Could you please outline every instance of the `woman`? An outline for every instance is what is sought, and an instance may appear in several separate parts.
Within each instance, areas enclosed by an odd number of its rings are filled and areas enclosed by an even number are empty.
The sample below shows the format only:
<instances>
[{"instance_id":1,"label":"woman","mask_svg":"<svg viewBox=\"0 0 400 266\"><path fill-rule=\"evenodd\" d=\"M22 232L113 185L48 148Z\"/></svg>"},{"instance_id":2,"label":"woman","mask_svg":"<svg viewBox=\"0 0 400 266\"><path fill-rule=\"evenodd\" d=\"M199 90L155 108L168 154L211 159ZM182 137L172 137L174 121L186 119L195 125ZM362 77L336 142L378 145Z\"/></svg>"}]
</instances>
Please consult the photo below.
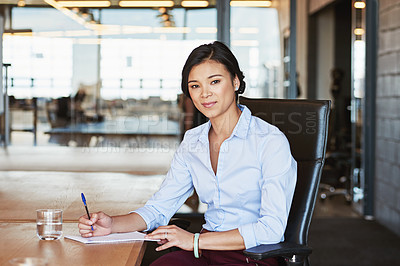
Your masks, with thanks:
<instances>
[{"instance_id":1,"label":"woman","mask_svg":"<svg viewBox=\"0 0 400 266\"><path fill-rule=\"evenodd\" d=\"M244 77L236 59L230 50L219 41L195 48L188 57L182 72L182 91L191 99L198 110L209 118L209 122L188 131L174 156L170 169L159 191L141 208L127 215L111 217L101 212L93 214L90 220L82 215L79 225L81 235L87 237L119 232L150 230L158 228L146 236L150 239L161 239L158 251L175 246L183 249L163 256L152 265L240 265L255 261L245 257L242 250L253 246L281 242L283 238L296 181L297 165L290 152L289 144L283 133L275 127L256 117L252 116L248 108L237 104L237 96L245 90ZM201 234L193 234L177 227L167 225L170 219L192 193L194 187L201 201L208 205ZM258 265L277 265L276 258L257 261ZM90 231L90 225L94 225L94 231Z\"/></svg>"}]
</instances>

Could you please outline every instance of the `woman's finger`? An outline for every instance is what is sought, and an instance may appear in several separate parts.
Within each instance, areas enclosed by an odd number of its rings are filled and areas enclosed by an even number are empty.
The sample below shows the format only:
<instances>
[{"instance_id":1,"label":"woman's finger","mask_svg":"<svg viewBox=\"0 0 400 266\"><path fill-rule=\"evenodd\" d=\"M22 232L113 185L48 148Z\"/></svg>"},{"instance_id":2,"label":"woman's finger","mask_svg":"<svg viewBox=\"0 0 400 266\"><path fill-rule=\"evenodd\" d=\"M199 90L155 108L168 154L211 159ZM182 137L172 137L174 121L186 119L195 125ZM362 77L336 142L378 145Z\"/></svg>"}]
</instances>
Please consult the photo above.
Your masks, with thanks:
<instances>
[{"instance_id":1,"label":"woman's finger","mask_svg":"<svg viewBox=\"0 0 400 266\"><path fill-rule=\"evenodd\" d=\"M157 241L157 244L162 245L168 242L168 240L164 239Z\"/></svg>"},{"instance_id":2,"label":"woman's finger","mask_svg":"<svg viewBox=\"0 0 400 266\"><path fill-rule=\"evenodd\" d=\"M161 251L169 248L174 246L170 240L169 242L165 243L165 244L160 246L156 248L156 251Z\"/></svg>"},{"instance_id":3,"label":"woman's finger","mask_svg":"<svg viewBox=\"0 0 400 266\"><path fill-rule=\"evenodd\" d=\"M177 227L174 225L169 225L165 226L161 226L159 227L151 233L150 234L150 235L154 233L164 232L167 231L173 230Z\"/></svg>"},{"instance_id":4,"label":"woman's finger","mask_svg":"<svg viewBox=\"0 0 400 266\"><path fill-rule=\"evenodd\" d=\"M88 228L83 228L79 229L79 232L84 232L82 233L91 232L91 228L90 227Z\"/></svg>"},{"instance_id":5,"label":"woman's finger","mask_svg":"<svg viewBox=\"0 0 400 266\"><path fill-rule=\"evenodd\" d=\"M147 235L146 234L146 238L155 239L168 239L169 236L173 235L173 232L171 230L165 229L159 229L161 228L157 229L151 233Z\"/></svg>"},{"instance_id":6,"label":"woman's finger","mask_svg":"<svg viewBox=\"0 0 400 266\"><path fill-rule=\"evenodd\" d=\"M93 233L87 233L85 234L81 234L82 237L92 237L93 235Z\"/></svg>"},{"instance_id":7,"label":"woman's finger","mask_svg":"<svg viewBox=\"0 0 400 266\"><path fill-rule=\"evenodd\" d=\"M85 216L81 216L78 221L80 222L78 223L82 223L86 224L89 220L88 221L86 214Z\"/></svg>"},{"instance_id":8,"label":"woman's finger","mask_svg":"<svg viewBox=\"0 0 400 266\"><path fill-rule=\"evenodd\" d=\"M81 235L92 233L92 232L89 228L89 230L80 229L79 232Z\"/></svg>"},{"instance_id":9,"label":"woman's finger","mask_svg":"<svg viewBox=\"0 0 400 266\"><path fill-rule=\"evenodd\" d=\"M105 214L101 212L97 212L99 213L92 213L91 215L90 222L91 220L94 224L95 223L100 219L105 217Z\"/></svg>"},{"instance_id":10,"label":"woman's finger","mask_svg":"<svg viewBox=\"0 0 400 266\"><path fill-rule=\"evenodd\" d=\"M147 235L146 234L145 239L148 239L160 241L168 241L168 239L167 237L166 239L164 234L157 234L155 235Z\"/></svg>"},{"instance_id":11,"label":"woman's finger","mask_svg":"<svg viewBox=\"0 0 400 266\"><path fill-rule=\"evenodd\" d=\"M79 229L86 229L87 230L92 228L90 227L92 226L81 223L79 223L78 226Z\"/></svg>"}]
</instances>

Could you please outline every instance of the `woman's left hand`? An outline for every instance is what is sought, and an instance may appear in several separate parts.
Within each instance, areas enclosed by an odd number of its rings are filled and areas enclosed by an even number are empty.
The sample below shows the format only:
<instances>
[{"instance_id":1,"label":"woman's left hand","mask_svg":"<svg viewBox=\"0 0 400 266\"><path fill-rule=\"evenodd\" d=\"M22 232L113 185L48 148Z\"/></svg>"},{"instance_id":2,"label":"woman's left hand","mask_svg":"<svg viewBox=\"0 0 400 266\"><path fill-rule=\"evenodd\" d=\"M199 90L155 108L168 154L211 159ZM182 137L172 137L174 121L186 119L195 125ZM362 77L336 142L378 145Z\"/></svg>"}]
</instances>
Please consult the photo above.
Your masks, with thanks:
<instances>
[{"instance_id":1,"label":"woman's left hand","mask_svg":"<svg viewBox=\"0 0 400 266\"><path fill-rule=\"evenodd\" d=\"M151 233L145 236L145 238L150 239L161 239L157 242L162 245L158 247L157 246L156 251L161 251L169 248L175 246L187 251L193 251L194 234L184 230L180 228L175 225L168 225L166 226L161 226L159 227Z\"/></svg>"}]
</instances>

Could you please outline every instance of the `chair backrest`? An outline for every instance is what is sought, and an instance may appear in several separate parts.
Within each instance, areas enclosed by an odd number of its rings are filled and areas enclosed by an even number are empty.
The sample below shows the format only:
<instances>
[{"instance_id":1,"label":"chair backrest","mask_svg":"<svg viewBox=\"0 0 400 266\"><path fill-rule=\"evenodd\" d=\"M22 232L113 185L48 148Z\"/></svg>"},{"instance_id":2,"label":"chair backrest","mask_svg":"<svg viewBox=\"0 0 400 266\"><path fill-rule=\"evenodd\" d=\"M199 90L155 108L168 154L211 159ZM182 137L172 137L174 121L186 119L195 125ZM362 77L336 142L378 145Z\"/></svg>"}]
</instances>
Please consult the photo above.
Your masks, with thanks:
<instances>
[{"instance_id":1,"label":"chair backrest","mask_svg":"<svg viewBox=\"0 0 400 266\"><path fill-rule=\"evenodd\" d=\"M57 100L53 100L47 101L45 106L46 110L47 120L51 127L52 128L64 127L67 126L69 121L68 121L65 119L60 118L58 115L58 98Z\"/></svg>"},{"instance_id":2,"label":"chair backrest","mask_svg":"<svg viewBox=\"0 0 400 266\"><path fill-rule=\"evenodd\" d=\"M327 141L328 125L328 119L330 111L330 101L326 100L300 100L278 99L252 99L241 97L239 99L240 104L246 105L251 111L253 115L258 117L278 127L286 136L290 144L292 154L298 164L298 178L285 233L285 240L300 244L307 244L308 231L314 209L317 194L323 165L324 164Z\"/></svg>"}]
</instances>

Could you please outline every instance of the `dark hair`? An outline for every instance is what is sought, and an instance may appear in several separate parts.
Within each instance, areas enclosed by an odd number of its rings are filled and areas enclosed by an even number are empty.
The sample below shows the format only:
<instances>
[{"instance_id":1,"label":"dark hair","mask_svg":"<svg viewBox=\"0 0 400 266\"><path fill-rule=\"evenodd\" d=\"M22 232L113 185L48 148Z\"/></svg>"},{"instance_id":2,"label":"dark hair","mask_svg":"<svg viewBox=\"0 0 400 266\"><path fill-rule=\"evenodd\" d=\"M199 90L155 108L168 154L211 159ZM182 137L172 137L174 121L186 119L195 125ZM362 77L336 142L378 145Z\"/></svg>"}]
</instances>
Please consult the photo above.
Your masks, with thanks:
<instances>
[{"instance_id":1,"label":"dark hair","mask_svg":"<svg viewBox=\"0 0 400 266\"><path fill-rule=\"evenodd\" d=\"M240 94L244 93L245 89L244 75L240 68L237 60L231 51L226 45L218 41L208 44L204 44L194 49L190 54L183 68L182 73L182 80L181 87L183 92L186 96L190 98L188 87L188 80L189 74L191 70L194 66L198 65L203 62L208 60L212 60L217 62L223 64L230 74L233 80L237 76L240 82L240 86L236 92L236 99L239 93Z\"/></svg>"}]
</instances>

